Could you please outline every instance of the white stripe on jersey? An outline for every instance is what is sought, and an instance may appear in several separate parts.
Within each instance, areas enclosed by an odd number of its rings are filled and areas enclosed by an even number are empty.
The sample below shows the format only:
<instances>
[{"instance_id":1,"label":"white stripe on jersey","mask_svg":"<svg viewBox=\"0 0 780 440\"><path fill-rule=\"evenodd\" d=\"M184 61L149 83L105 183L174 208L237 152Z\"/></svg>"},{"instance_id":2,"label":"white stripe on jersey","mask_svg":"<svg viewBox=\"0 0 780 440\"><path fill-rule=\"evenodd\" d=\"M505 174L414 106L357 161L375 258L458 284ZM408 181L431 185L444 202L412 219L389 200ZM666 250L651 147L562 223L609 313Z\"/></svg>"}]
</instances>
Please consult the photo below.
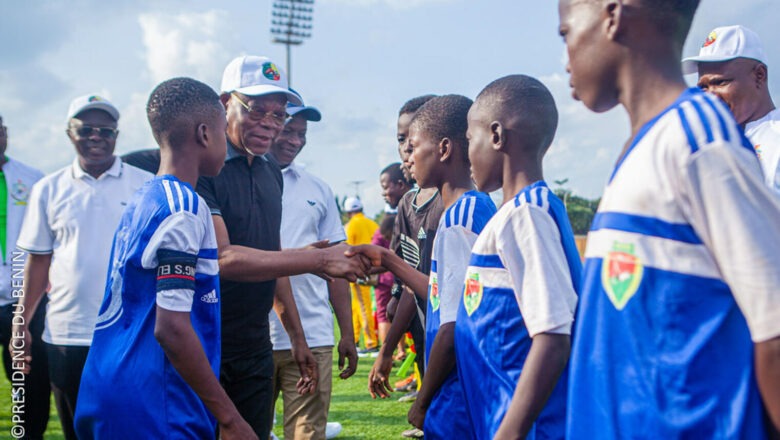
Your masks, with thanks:
<instances>
[{"instance_id":1,"label":"white stripe on jersey","mask_svg":"<svg viewBox=\"0 0 780 440\"><path fill-rule=\"evenodd\" d=\"M644 266L667 271L708 278L720 279L722 276L709 251L703 244L691 244L680 241L629 232L610 229L603 229L596 231L591 231L588 235L588 243L585 258L604 258L613 248L614 242L635 244L634 252L636 256Z\"/></svg>"},{"instance_id":2,"label":"white stripe on jersey","mask_svg":"<svg viewBox=\"0 0 780 440\"><path fill-rule=\"evenodd\" d=\"M181 187L179 183L180 182L174 181L172 182L176 191L178 200L179 202L179 211L183 211L184 209L184 199Z\"/></svg>"},{"instance_id":3,"label":"white stripe on jersey","mask_svg":"<svg viewBox=\"0 0 780 440\"><path fill-rule=\"evenodd\" d=\"M170 211L172 213L176 212L175 205L172 192L170 186L170 182L166 179L162 179L162 182L166 195Z\"/></svg>"},{"instance_id":4,"label":"white stripe on jersey","mask_svg":"<svg viewBox=\"0 0 780 440\"><path fill-rule=\"evenodd\" d=\"M469 200L469 207L468 212L464 212L465 220L466 218L465 224L465 228L469 230L473 230L473 216L477 202L476 197L470 197L466 200Z\"/></svg>"},{"instance_id":5,"label":"white stripe on jersey","mask_svg":"<svg viewBox=\"0 0 780 440\"><path fill-rule=\"evenodd\" d=\"M478 272L480 277L480 281L485 288L505 288L514 290L514 286L511 279L509 271L504 268L493 268L477 266L473 266L469 265L467 269L466 275L476 272Z\"/></svg>"}]
</instances>

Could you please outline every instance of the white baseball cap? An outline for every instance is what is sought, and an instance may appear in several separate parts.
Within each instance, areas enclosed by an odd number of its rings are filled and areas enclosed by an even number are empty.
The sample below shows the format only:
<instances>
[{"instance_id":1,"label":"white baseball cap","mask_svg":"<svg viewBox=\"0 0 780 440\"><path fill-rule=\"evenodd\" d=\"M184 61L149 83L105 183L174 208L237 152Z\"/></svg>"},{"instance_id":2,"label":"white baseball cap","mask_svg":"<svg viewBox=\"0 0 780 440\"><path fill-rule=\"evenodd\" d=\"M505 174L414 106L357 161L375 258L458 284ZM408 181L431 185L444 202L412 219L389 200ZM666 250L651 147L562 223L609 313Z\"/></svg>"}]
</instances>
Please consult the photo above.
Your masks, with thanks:
<instances>
[{"instance_id":1,"label":"white baseball cap","mask_svg":"<svg viewBox=\"0 0 780 440\"><path fill-rule=\"evenodd\" d=\"M737 58L749 58L767 64L766 57L761 40L755 32L741 25L717 27L708 34L697 56L685 58L682 62L682 69L684 74L698 73L698 62L718 62L727 61Z\"/></svg>"},{"instance_id":2,"label":"white baseball cap","mask_svg":"<svg viewBox=\"0 0 780 440\"><path fill-rule=\"evenodd\" d=\"M275 93L284 93L287 97L289 102L300 105L302 102L299 96L289 90L287 77L284 71L269 58L257 56L242 56L234 59L228 64L223 73L221 88L222 93L238 92L248 96L260 96Z\"/></svg>"},{"instance_id":3,"label":"white baseball cap","mask_svg":"<svg viewBox=\"0 0 780 440\"><path fill-rule=\"evenodd\" d=\"M97 95L85 95L76 98L70 103L67 116L67 121L75 117L79 114L87 110L96 109L104 111L110 115L117 122L120 116L118 109L106 99Z\"/></svg>"},{"instance_id":4,"label":"white baseball cap","mask_svg":"<svg viewBox=\"0 0 780 440\"><path fill-rule=\"evenodd\" d=\"M362 202L358 198L354 197L350 197L345 200L344 204L344 208L345 212L349 213L362 210L363 206Z\"/></svg>"},{"instance_id":5,"label":"white baseball cap","mask_svg":"<svg viewBox=\"0 0 780 440\"><path fill-rule=\"evenodd\" d=\"M320 111L316 108L312 106L307 106L303 103L303 99L297 91L291 88L289 90L296 95L297 95L301 102L300 106L292 103L288 103L286 112L292 117L298 114L308 121L312 121L316 122L321 120L321 115Z\"/></svg>"}]
</instances>

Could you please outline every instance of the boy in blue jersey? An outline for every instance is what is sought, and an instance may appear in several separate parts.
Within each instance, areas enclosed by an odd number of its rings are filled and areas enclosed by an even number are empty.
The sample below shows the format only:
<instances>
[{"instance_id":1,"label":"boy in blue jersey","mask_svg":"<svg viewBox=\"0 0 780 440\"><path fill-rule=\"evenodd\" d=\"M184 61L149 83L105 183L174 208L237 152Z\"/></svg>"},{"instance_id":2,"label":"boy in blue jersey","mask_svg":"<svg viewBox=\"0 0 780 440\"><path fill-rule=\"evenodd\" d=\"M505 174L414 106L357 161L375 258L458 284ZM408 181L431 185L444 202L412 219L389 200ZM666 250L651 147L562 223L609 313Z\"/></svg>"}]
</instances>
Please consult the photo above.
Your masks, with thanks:
<instances>
[{"instance_id":1,"label":"boy in blue jersey","mask_svg":"<svg viewBox=\"0 0 780 440\"><path fill-rule=\"evenodd\" d=\"M761 439L776 433L780 422L780 291L780 202L763 183L761 170L755 153L728 110L717 98L685 85L680 63L682 48L698 5L698 0L560 0L560 30L570 55L568 64L574 96L595 112L604 112L620 104L625 108L631 122L631 138L626 142L608 182L588 238L581 300L572 352L567 433L571 439L652 438Z\"/></svg>"},{"instance_id":2,"label":"boy in blue jersey","mask_svg":"<svg viewBox=\"0 0 780 440\"><path fill-rule=\"evenodd\" d=\"M417 397L408 414L409 423L424 431L426 439L465 439L473 437L462 389L458 381L454 342L457 311L471 247L484 226L495 212L495 206L488 195L475 191L469 173L468 142L466 138L467 114L472 103L470 99L457 95L446 95L431 99L416 112L410 125L408 141L412 150L410 171L421 188L438 188L445 208L440 220L433 246L431 271L428 277L420 273L391 251L374 246L355 247L353 252L362 252L371 258L374 265L387 268L420 296L427 295L426 335L426 375Z\"/></svg>"},{"instance_id":3,"label":"boy in blue jersey","mask_svg":"<svg viewBox=\"0 0 780 440\"><path fill-rule=\"evenodd\" d=\"M105 295L97 322L93 343L84 369L76 412L76 429L80 439L214 438L218 422L222 439L258 439L240 415L217 380L220 358L220 302L216 241L211 215L205 203L193 190L199 175L215 176L221 169L226 152L226 125L225 110L215 92L205 84L188 78L176 78L160 83L152 93L147 104L147 114L155 138L161 149L161 165L157 176L142 187L128 205L115 235Z\"/></svg>"},{"instance_id":4,"label":"boy in blue jersey","mask_svg":"<svg viewBox=\"0 0 780 440\"><path fill-rule=\"evenodd\" d=\"M503 190L503 205L489 222L473 246L456 327L456 348L460 379L464 389L477 439L563 439L565 430L566 367L570 348L570 336L581 271L581 266L570 224L563 204L543 180L542 160L555 135L558 117L554 100L547 88L533 77L512 75L495 80L481 91L468 115L469 154L473 178L479 191Z\"/></svg>"}]
</instances>

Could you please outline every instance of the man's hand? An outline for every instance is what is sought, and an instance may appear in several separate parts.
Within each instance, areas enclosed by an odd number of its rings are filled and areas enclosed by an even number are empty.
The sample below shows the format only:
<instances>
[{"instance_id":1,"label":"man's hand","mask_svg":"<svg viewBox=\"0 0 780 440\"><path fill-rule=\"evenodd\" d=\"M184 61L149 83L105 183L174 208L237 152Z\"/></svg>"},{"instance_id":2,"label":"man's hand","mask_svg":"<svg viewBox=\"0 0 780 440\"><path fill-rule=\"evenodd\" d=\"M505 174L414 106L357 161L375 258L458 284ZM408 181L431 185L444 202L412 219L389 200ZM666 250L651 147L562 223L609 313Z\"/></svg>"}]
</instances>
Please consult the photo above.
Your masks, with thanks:
<instances>
[{"instance_id":1,"label":"man's hand","mask_svg":"<svg viewBox=\"0 0 780 440\"><path fill-rule=\"evenodd\" d=\"M420 400L415 400L410 409L408 413L408 422L412 425L421 430L423 429L424 422L427 410L427 408L424 408L420 402Z\"/></svg>"},{"instance_id":2,"label":"man's hand","mask_svg":"<svg viewBox=\"0 0 780 440\"><path fill-rule=\"evenodd\" d=\"M316 392L318 381L318 366L316 360L309 348L305 343L293 343L291 349L292 356L299 368L301 375L296 387L299 394L303 395Z\"/></svg>"},{"instance_id":3,"label":"man's hand","mask_svg":"<svg viewBox=\"0 0 780 440\"><path fill-rule=\"evenodd\" d=\"M242 417L237 417L237 420L226 424L219 424L219 437L223 440L259 440L256 434L247 422Z\"/></svg>"},{"instance_id":4,"label":"man's hand","mask_svg":"<svg viewBox=\"0 0 780 440\"><path fill-rule=\"evenodd\" d=\"M346 253L347 256L364 256L370 263L371 267L383 267L383 255L388 249L375 245L365 244L367 245L352 246Z\"/></svg>"},{"instance_id":5,"label":"man's hand","mask_svg":"<svg viewBox=\"0 0 780 440\"><path fill-rule=\"evenodd\" d=\"M12 339L8 346L9 353L16 364L20 363L19 359L21 359L22 367L21 371L25 374L29 374L31 369L32 356L31 353L32 335L26 323L24 324L15 324L12 328ZM14 335L22 335L22 346L18 346L19 339L14 337ZM21 357L18 355L20 350L22 353Z\"/></svg>"},{"instance_id":6,"label":"man's hand","mask_svg":"<svg viewBox=\"0 0 780 440\"><path fill-rule=\"evenodd\" d=\"M384 345L378 355L368 377L368 387L371 397L375 399L378 395L381 398L389 398L392 391L389 381L389 376L392 369L392 355L385 354Z\"/></svg>"},{"instance_id":7,"label":"man's hand","mask_svg":"<svg viewBox=\"0 0 780 440\"><path fill-rule=\"evenodd\" d=\"M323 260L322 267L322 272L328 276L338 278L344 278L354 283L359 278L366 278L371 266L370 261L361 255L348 255L347 252L350 248L344 244L339 244L327 248L318 250L321 254Z\"/></svg>"},{"instance_id":8,"label":"man's hand","mask_svg":"<svg viewBox=\"0 0 780 440\"><path fill-rule=\"evenodd\" d=\"M338 367L340 371L339 377L342 379L346 379L352 376L356 371L358 363L357 349L351 335L347 338L342 337L337 348L339 357L338 360ZM345 358L347 362L347 365L345 369Z\"/></svg>"}]
</instances>

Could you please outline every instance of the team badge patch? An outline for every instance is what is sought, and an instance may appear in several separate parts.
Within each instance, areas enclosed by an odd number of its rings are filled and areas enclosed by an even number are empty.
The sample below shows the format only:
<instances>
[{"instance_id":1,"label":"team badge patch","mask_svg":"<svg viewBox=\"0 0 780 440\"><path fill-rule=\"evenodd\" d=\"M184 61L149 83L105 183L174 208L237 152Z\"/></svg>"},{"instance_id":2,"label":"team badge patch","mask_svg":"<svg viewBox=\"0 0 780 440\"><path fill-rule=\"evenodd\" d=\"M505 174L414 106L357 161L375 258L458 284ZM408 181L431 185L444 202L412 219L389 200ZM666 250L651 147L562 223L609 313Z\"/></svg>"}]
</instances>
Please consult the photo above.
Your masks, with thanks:
<instances>
[{"instance_id":1,"label":"team badge patch","mask_svg":"<svg viewBox=\"0 0 780 440\"><path fill-rule=\"evenodd\" d=\"M435 313L439 308L440 302L438 287L438 281L436 276L433 276L429 285L429 296L431 303L432 309Z\"/></svg>"},{"instance_id":2,"label":"team badge patch","mask_svg":"<svg viewBox=\"0 0 780 440\"><path fill-rule=\"evenodd\" d=\"M714 44L717 39L717 35L713 30L708 36L702 46L703 47L707 47L713 44Z\"/></svg>"},{"instance_id":3,"label":"team badge patch","mask_svg":"<svg viewBox=\"0 0 780 440\"><path fill-rule=\"evenodd\" d=\"M464 292L464 304L468 315L471 316L476 311L480 304L483 294L483 286L478 273L470 273L467 277Z\"/></svg>"},{"instance_id":4,"label":"team badge patch","mask_svg":"<svg viewBox=\"0 0 780 440\"><path fill-rule=\"evenodd\" d=\"M278 69L273 62L268 62L263 64L262 68L263 74L266 78L270 80L277 81L280 79L280 73Z\"/></svg>"},{"instance_id":5,"label":"team badge patch","mask_svg":"<svg viewBox=\"0 0 780 440\"><path fill-rule=\"evenodd\" d=\"M27 205L27 201L29 194L29 188L22 180L18 180L12 185L10 195L14 200L14 205Z\"/></svg>"},{"instance_id":6,"label":"team badge patch","mask_svg":"<svg viewBox=\"0 0 780 440\"><path fill-rule=\"evenodd\" d=\"M614 242L612 250L605 257L602 263L602 285L609 298L617 310L622 310L637 291L643 276L643 266L640 259L634 253L634 245L624 243Z\"/></svg>"},{"instance_id":7,"label":"team badge patch","mask_svg":"<svg viewBox=\"0 0 780 440\"><path fill-rule=\"evenodd\" d=\"M759 159L761 159L762 153L761 146L762 145L758 144L754 146L754 149Z\"/></svg>"}]
</instances>

